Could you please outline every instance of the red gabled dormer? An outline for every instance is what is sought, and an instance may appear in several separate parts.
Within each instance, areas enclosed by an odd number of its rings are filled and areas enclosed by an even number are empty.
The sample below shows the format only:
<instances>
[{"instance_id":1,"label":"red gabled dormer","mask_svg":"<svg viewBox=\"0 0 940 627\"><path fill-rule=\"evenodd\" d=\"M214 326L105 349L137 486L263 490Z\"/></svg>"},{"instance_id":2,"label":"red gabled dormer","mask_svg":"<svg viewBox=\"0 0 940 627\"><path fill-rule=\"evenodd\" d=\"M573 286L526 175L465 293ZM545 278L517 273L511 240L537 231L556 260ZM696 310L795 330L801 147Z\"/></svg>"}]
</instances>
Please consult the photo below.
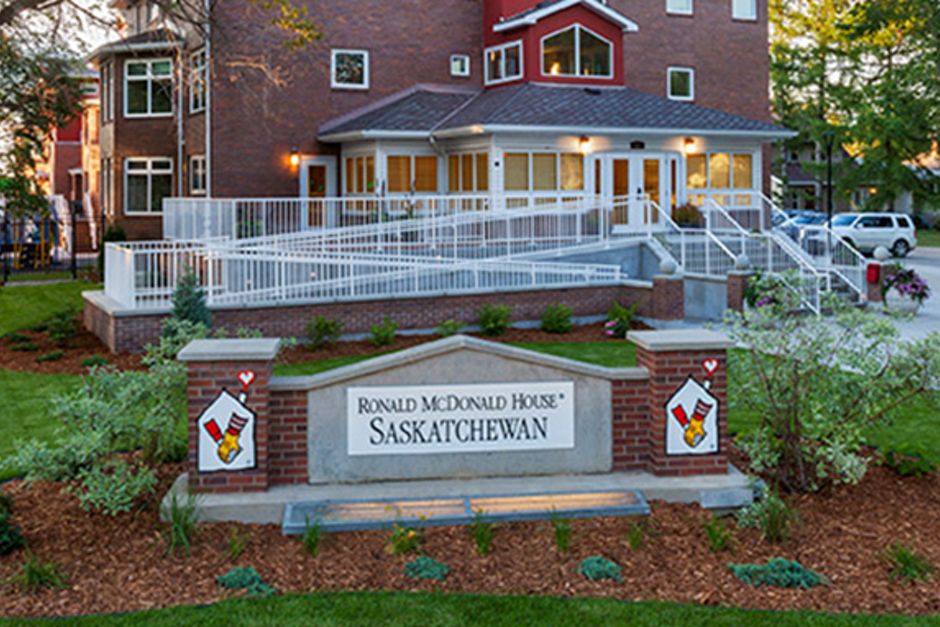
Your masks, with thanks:
<instances>
[{"instance_id":1,"label":"red gabled dormer","mask_svg":"<svg viewBox=\"0 0 940 627\"><path fill-rule=\"evenodd\" d=\"M522 82L548 82L622 86L624 81L623 33L637 31L637 25L621 13L608 6L605 0L486 0L484 13L485 75L487 87Z\"/></svg>"}]
</instances>

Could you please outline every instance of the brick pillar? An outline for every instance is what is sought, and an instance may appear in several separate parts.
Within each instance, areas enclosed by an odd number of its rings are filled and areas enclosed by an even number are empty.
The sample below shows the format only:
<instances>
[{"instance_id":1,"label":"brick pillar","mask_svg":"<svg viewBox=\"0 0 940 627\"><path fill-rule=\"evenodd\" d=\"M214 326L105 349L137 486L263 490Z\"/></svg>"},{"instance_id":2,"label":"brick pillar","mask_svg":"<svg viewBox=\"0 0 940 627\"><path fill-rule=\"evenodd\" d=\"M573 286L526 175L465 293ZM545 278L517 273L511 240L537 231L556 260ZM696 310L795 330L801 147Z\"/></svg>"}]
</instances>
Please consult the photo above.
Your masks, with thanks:
<instances>
[{"instance_id":1,"label":"brick pillar","mask_svg":"<svg viewBox=\"0 0 940 627\"><path fill-rule=\"evenodd\" d=\"M870 261L866 269L866 274L871 271L873 267L877 269L879 280L874 282L869 281L866 275L866 279L868 302L873 303L879 303L883 302L881 289L885 279L884 275L885 269L884 265L878 261Z\"/></svg>"},{"instance_id":2,"label":"brick pillar","mask_svg":"<svg viewBox=\"0 0 940 627\"><path fill-rule=\"evenodd\" d=\"M736 270L728 273L727 278L727 309L734 311L740 312L744 311L745 300L744 295L749 282L754 273L750 271L740 271Z\"/></svg>"},{"instance_id":3,"label":"brick pillar","mask_svg":"<svg viewBox=\"0 0 940 627\"><path fill-rule=\"evenodd\" d=\"M278 351L279 341L274 339L246 340L196 340L180 352L178 359L188 365L187 395L188 399L189 439L188 472L190 491L208 493L265 491L270 484L269 430L270 422L270 396L269 385L272 375L273 363ZM223 469L202 473L199 468L199 419L224 390L237 397L243 388L237 374L244 371L253 371L255 378L248 388L246 406L255 414L255 466L249 469L228 471ZM215 416L222 431L226 430L231 416Z\"/></svg>"},{"instance_id":4,"label":"brick pillar","mask_svg":"<svg viewBox=\"0 0 940 627\"><path fill-rule=\"evenodd\" d=\"M647 424L649 412L648 398L649 388L649 379L645 377L616 379L612 381L612 411L613 471L645 470L648 464L648 429Z\"/></svg>"},{"instance_id":5,"label":"brick pillar","mask_svg":"<svg viewBox=\"0 0 940 627\"><path fill-rule=\"evenodd\" d=\"M727 431L727 349L733 345L725 335L702 329L689 330L632 332L627 337L636 344L638 365L649 372L647 435L649 461L647 469L656 475L679 476L728 473L729 463L727 452L730 441ZM717 360L718 368L713 377L710 392L719 402L718 421L718 449L716 453L702 454L666 455L666 434L667 424L666 405L675 392L691 377L701 384L707 375L702 363L711 359Z\"/></svg>"},{"instance_id":6,"label":"brick pillar","mask_svg":"<svg viewBox=\"0 0 940 627\"><path fill-rule=\"evenodd\" d=\"M656 275L653 279L652 306L652 318L656 320L671 321L684 319L685 315L684 308L684 282L682 276L672 275Z\"/></svg>"}]
</instances>

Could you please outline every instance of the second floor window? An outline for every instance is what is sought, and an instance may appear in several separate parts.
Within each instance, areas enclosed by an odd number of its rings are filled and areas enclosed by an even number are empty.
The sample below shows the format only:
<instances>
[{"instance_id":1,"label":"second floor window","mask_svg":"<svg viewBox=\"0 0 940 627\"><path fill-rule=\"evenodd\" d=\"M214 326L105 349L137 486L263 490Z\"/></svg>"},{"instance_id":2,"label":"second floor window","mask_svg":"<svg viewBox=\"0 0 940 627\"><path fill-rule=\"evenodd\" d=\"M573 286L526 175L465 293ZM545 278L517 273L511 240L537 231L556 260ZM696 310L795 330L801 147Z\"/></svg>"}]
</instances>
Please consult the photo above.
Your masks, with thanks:
<instances>
[{"instance_id":1,"label":"second floor window","mask_svg":"<svg viewBox=\"0 0 940 627\"><path fill-rule=\"evenodd\" d=\"M666 0L666 9L668 14L689 15L693 15L693 0Z\"/></svg>"},{"instance_id":2,"label":"second floor window","mask_svg":"<svg viewBox=\"0 0 940 627\"><path fill-rule=\"evenodd\" d=\"M206 180L207 176L206 165L206 157L203 155L194 156L190 157L190 193L194 195L204 195L206 192Z\"/></svg>"},{"instance_id":3,"label":"second floor window","mask_svg":"<svg viewBox=\"0 0 940 627\"><path fill-rule=\"evenodd\" d=\"M369 89L369 52L362 50L333 50L331 58L331 86L335 89Z\"/></svg>"},{"instance_id":4,"label":"second floor window","mask_svg":"<svg viewBox=\"0 0 940 627\"><path fill-rule=\"evenodd\" d=\"M168 116L172 114L172 93L173 89L172 64L171 59L130 60L125 64L124 99L126 117Z\"/></svg>"},{"instance_id":5,"label":"second floor window","mask_svg":"<svg viewBox=\"0 0 940 627\"><path fill-rule=\"evenodd\" d=\"M143 213L162 213L162 199L172 196L172 160L168 158L133 158L125 160L125 197L124 212L128 214Z\"/></svg>"},{"instance_id":6,"label":"second floor window","mask_svg":"<svg viewBox=\"0 0 940 627\"><path fill-rule=\"evenodd\" d=\"M754 21L757 20L757 0L732 0L732 15L733 19Z\"/></svg>"},{"instance_id":7,"label":"second floor window","mask_svg":"<svg viewBox=\"0 0 940 627\"><path fill-rule=\"evenodd\" d=\"M207 61L205 48L194 53L191 57L190 98L190 113L196 113L206 110L207 96Z\"/></svg>"},{"instance_id":8,"label":"second floor window","mask_svg":"<svg viewBox=\"0 0 940 627\"><path fill-rule=\"evenodd\" d=\"M522 59L523 49L521 41L506 44L485 49L485 83L490 84L505 82L522 78Z\"/></svg>"},{"instance_id":9,"label":"second floor window","mask_svg":"<svg viewBox=\"0 0 940 627\"><path fill-rule=\"evenodd\" d=\"M613 44L580 25L577 24L560 32L545 37L542 41L543 75L611 78L613 63Z\"/></svg>"},{"instance_id":10,"label":"second floor window","mask_svg":"<svg viewBox=\"0 0 940 627\"><path fill-rule=\"evenodd\" d=\"M670 67L667 73L667 81L668 97L673 100L690 101L694 100L695 96L694 81L694 70L690 68Z\"/></svg>"}]
</instances>

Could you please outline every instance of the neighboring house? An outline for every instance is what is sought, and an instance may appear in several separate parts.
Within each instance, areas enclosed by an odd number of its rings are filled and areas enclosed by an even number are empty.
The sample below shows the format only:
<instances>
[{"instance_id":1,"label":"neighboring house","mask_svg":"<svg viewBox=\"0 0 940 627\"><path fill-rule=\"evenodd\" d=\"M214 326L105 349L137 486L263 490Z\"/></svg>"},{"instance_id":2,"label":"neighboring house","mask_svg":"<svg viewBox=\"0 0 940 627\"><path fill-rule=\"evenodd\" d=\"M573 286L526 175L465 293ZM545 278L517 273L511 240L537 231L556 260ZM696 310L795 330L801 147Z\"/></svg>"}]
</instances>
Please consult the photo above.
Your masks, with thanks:
<instances>
[{"instance_id":1,"label":"neighboring house","mask_svg":"<svg viewBox=\"0 0 940 627\"><path fill-rule=\"evenodd\" d=\"M122 225L131 240L162 237L162 199L175 196L248 197L348 196L427 194L492 194L513 207L595 195L648 194L665 209L712 195L724 203L760 205L759 192L770 192L771 142L792 134L772 124L769 109L767 0L366 0L305 0L310 15L325 34L322 40L296 52L288 49L266 13L239 0L215 3L210 41L204 41L199 29L166 23L152 2L115 1L112 6L123 13L128 36L93 53L101 82L101 203L109 223ZM641 227L649 217L631 211L617 218L626 226Z\"/></svg>"}]
</instances>

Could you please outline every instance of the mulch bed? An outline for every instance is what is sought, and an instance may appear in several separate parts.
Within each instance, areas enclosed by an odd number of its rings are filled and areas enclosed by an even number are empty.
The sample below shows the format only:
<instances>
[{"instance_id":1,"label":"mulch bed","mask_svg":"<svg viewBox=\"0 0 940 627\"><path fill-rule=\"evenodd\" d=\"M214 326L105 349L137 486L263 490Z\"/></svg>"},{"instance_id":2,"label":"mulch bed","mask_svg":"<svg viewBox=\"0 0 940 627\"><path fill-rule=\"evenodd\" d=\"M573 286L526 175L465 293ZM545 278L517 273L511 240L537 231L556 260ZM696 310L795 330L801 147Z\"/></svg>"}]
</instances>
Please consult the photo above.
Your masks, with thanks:
<instances>
[{"instance_id":1,"label":"mulch bed","mask_svg":"<svg viewBox=\"0 0 940 627\"><path fill-rule=\"evenodd\" d=\"M51 374L85 374L89 369L82 364L86 359L96 356L105 358L109 364L123 370L142 369L140 355L125 354L121 355L113 355L105 345L93 334L82 328L71 338L61 345L51 340L44 331L30 330L19 331L14 335L26 337L28 341L20 340L12 334L0 337L0 369ZM57 351L64 353L60 360L43 362L36 360L41 357ZM35 344L36 351L14 351L14 346L21 346L30 343Z\"/></svg>"},{"instance_id":2,"label":"mulch bed","mask_svg":"<svg viewBox=\"0 0 940 627\"><path fill-rule=\"evenodd\" d=\"M839 489L835 494L795 497L803 522L787 546L767 545L755 530L735 530L732 552L711 554L701 525L706 513L697 506L654 503L649 523L652 530L642 548L631 551L625 535L637 519L575 520L572 551L562 556L556 551L549 522L506 524L497 528L492 555L479 557L466 527L433 528L426 531L425 553L451 566L451 573L444 583L416 582L403 576L403 565L409 558L390 555L385 549L388 532L362 532L327 536L317 559L305 554L298 538L284 538L277 526L236 526L249 539L246 551L234 564L225 555L232 524L203 525L191 558L166 556L154 503L144 510L114 518L82 512L73 496L61 494L61 485L10 483L2 488L15 497L14 522L22 527L33 551L44 560L57 560L71 581L67 589L28 593L9 586L0 587L0 613L11 616L65 615L132 611L182 604L208 604L234 595L215 585L215 578L236 566L254 566L265 580L284 592L327 590L432 590L525 595L596 596L770 609L805 609L842 612L924 614L940 612L940 588L935 581L910 585L891 583L883 556L886 546L898 541L910 544L940 565L940 537L937 533L937 505L940 501L940 476L904 480L885 468L873 468L861 485ZM728 572L727 563L762 563L776 555L796 560L828 577L832 585L806 590L749 588ZM597 553L622 564L624 583L586 581L576 572L580 560ZM0 581L15 574L24 555L20 553L0 558ZM161 495L180 468L162 467Z\"/></svg>"}]
</instances>

